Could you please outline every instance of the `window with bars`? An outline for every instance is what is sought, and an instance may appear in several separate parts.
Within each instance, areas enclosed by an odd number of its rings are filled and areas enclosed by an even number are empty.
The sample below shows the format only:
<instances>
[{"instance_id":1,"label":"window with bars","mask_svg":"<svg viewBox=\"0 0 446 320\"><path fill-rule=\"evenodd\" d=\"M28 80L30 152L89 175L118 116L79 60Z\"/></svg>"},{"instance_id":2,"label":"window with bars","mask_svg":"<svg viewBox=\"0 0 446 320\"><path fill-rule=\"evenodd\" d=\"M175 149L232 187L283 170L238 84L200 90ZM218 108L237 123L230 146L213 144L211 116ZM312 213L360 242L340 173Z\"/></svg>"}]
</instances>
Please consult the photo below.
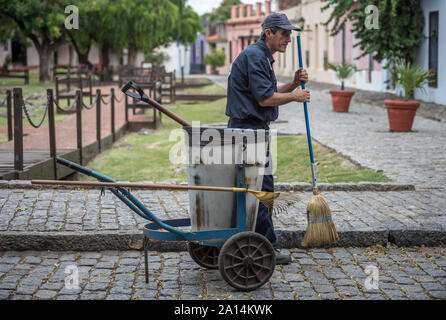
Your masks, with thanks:
<instances>
[{"instance_id":1,"label":"window with bars","mask_svg":"<svg viewBox=\"0 0 446 320\"><path fill-rule=\"evenodd\" d=\"M324 69L325 71L328 70L328 65L327 67L328 59L328 50L324 50L323 55L324 63L323 61L324 65Z\"/></svg>"},{"instance_id":2,"label":"window with bars","mask_svg":"<svg viewBox=\"0 0 446 320\"><path fill-rule=\"evenodd\" d=\"M345 63L346 44L346 36L345 25L342 29L342 63Z\"/></svg>"},{"instance_id":3,"label":"window with bars","mask_svg":"<svg viewBox=\"0 0 446 320\"><path fill-rule=\"evenodd\" d=\"M368 74L368 82L371 83L372 81L372 73L374 69L374 64L373 55L371 54L369 54L368 59L369 59Z\"/></svg>"},{"instance_id":4,"label":"window with bars","mask_svg":"<svg viewBox=\"0 0 446 320\"><path fill-rule=\"evenodd\" d=\"M438 44L439 34L438 36L439 30L439 11L434 11L429 13L429 67L429 71L434 73L434 77L433 75L432 80L429 84L430 88L431 87L437 88L438 84Z\"/></svg>"}]
</instances>

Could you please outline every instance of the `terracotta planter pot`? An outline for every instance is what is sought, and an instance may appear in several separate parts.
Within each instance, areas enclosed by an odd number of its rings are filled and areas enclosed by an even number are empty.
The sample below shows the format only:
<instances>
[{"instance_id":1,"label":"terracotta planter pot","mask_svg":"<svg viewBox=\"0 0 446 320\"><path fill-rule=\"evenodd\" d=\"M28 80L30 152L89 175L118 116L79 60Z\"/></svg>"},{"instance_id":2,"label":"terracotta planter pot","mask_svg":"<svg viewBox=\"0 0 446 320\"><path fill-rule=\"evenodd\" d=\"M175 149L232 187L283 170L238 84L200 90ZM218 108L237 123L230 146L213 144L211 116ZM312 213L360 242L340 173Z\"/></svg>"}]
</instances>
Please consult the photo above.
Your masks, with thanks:
<instances>
[{"instance_id":1,"label":"terracotta planter pot","mask_svg":"<svg viewBox=\"0 0 446 320\"><path fill-rule=\"evenodd\" d=\"M329 91L332 97L332 101L333 111L336 112L348 112L351 99L355 92L354 91L344 90L331 90Z\"/></svg>"},{"instance_id":2,"label":"terracotta planter pot","mask_svg":"<svg viewBox=\"0 0 446 320\"><path fill-rule=\"evenodd\" d=\"M386 107L389 121L389 127L390 131L411 131L412 126L416 111L421 103L417 101L386 100L384 102Z\"/></svg>"}]
</instances>

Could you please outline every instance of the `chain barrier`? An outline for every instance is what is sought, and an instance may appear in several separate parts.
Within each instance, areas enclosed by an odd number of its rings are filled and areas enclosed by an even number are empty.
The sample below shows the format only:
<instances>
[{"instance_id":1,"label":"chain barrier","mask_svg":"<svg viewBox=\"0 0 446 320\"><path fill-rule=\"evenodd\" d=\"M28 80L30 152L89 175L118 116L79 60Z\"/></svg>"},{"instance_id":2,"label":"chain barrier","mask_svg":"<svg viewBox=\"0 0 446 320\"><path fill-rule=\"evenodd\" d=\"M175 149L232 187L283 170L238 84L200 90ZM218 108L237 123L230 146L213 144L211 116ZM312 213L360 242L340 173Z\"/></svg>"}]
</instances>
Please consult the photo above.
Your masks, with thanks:
<instances>
[{"instance_id":1,"label":"chain barrier","mask_svg":"<svg viewBox=\"0 0 446 320\"><path fill-rule=\"evenodd\" d=\"M123 101L124 95L121 96L121 100L117 99L117 97L118 96L114 95L114 100L118 102L119 103Z\"/></svg>"},{"instance_id":2,"label":"chain barrier","mask_svg":"<svg viewBox=\"0 0 446 320\"><path fill-rule=\"evenodd\" d=\"M6 96L3 101L0 103L0 107L1 107L5 106L7 98Z\"/></svg>"},{"instance_id":3,"label":"chain barrier","mask_svg":"<svg viewBox=\"0 0 446 320\"><path fill-rule=\"evenodd\" d=\"M74 113L76 111L75 109L76 101L77 103L76 98L75 98L73 103L65 109L61 108L58 104L56 100L56 99L53 98L53 101L56 106L58 112L63 113L69 114L70 113Z\"/></svg>"},{"instance_id":4,"label":"chain barrier","mask_svg":"<svg viewBox=\"0 0 446 320\"><path fill-rule=\"evenodd\" d=\"M35 128L39 128L41 126L45 119L48 109L49 104L47 102L46 104L44 114L39 124L37 125L32 121L28 111L25 103L22 98L22 107L27 118L29 123Z\"/></svg>"},{"instance_id":5,"label":"chain barrier","mask_svg":"<svg viewBox=\"0 0 446 320\"><path fill-rule=\"evenodd\" d=\"M111 101L112 97L110 94L108 101L109 102L104 101L103 96L101 96L101 102L106 105L108 105Z\"/></svg>"},{"instance_id":6,"label":"chain barrier","mask_svg":"<svg viewBox=\"0 0 446 320\"><path fill-rule=\"evenodd\" d=\"M95 101L94 101L88 106L85 105L83 101L82 100L82 105L85 109L90 110L94 108L98 100L98 96L96 93L96 97Z\"/></svg>"}]
</instances>

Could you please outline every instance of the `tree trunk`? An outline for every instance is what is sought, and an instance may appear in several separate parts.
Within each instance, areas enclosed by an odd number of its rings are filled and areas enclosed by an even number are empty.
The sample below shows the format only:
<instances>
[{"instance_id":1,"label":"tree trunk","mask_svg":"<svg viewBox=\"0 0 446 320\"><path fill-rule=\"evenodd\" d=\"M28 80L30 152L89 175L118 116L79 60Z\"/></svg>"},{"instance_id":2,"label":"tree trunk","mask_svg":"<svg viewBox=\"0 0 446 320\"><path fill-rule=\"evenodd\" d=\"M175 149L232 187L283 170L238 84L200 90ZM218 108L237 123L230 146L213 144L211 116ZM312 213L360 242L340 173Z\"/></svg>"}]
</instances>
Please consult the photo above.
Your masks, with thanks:
<instances>
[{"instance_id":1,"label":"tree trunk","mask_svg":"<svg viewBox=\"0 0 446 320\"><path fill-rule=\"evenodd\" d=\"M101 69L101 81L112 81L112 74L111 69L109 65L110 61L109 56L109 46L105 44L104 44L101 49L102 64Z\"/></svg>"},{"instance_id":2,"label":"tree trunk","mask_svg":"<svg viewBox=\"0 0 446 320\"><path fill-rule=\"evenodd\" d=\"M128 51L128 65L131 66L136 67L137 49L135 48L129 48Z\"/></svg>"},{"instance_id":3,"label":"tree trunk","mask_svg":"<svg viewBox=\"0 0 446 320\"><path fill-rule=\"evenodd\" d=\"M39 58L39 82L48 82L51 80L50 73L50 59L52 51L48 45L44 44L43 44L40 50L38 50Z\"/></svg>"},{"instance_id":4,"label":"tree trunk","mask_svg":"<svg viewBox=\"0 0 446 320\"><path fill-rule=\"evenodd\" d=\"M87 66L90 71L93 67L93 66L90 61L89 63L88 56L88 52L85 54L79 54L79 51L78 54L79 64L87 65Z\"/></svg>"}]
</instances>

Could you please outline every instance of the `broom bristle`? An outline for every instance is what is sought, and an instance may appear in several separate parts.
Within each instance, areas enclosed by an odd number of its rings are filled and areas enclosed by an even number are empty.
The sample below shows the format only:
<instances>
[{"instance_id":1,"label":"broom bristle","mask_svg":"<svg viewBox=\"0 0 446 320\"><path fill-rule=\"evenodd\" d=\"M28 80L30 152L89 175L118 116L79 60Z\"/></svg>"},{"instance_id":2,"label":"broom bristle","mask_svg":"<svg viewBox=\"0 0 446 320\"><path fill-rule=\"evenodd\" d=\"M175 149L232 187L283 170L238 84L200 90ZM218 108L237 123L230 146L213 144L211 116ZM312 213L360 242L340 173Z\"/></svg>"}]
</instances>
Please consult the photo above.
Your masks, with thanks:
<instances>
[{"instance_id":1,"label":"broom bristle","mask_svg":"<svg viewBox=\"0 0 446 320\"><path fill-rule=\"evenodd\" d=\"M267 207L269 213L276 214L287 211L289 207L296 203L298 201L297 197L293 194L289 194L269 192L257 192L253 194L259 199L261 203Z\"/></svg>"},{"instance_id":2,"label":"broom bristle","mask_svg":"<svg viewBox=\"0 0 446 320\"><path fill-rule=\"evenodd\" d=\"M309 246L320 246L335 243L339 238L331 216L331 211L327 203L322 197L316 193L310 200L307 207L307 212L308 224L302 245L306 247Z\"/></svg>"}]
</instances>

